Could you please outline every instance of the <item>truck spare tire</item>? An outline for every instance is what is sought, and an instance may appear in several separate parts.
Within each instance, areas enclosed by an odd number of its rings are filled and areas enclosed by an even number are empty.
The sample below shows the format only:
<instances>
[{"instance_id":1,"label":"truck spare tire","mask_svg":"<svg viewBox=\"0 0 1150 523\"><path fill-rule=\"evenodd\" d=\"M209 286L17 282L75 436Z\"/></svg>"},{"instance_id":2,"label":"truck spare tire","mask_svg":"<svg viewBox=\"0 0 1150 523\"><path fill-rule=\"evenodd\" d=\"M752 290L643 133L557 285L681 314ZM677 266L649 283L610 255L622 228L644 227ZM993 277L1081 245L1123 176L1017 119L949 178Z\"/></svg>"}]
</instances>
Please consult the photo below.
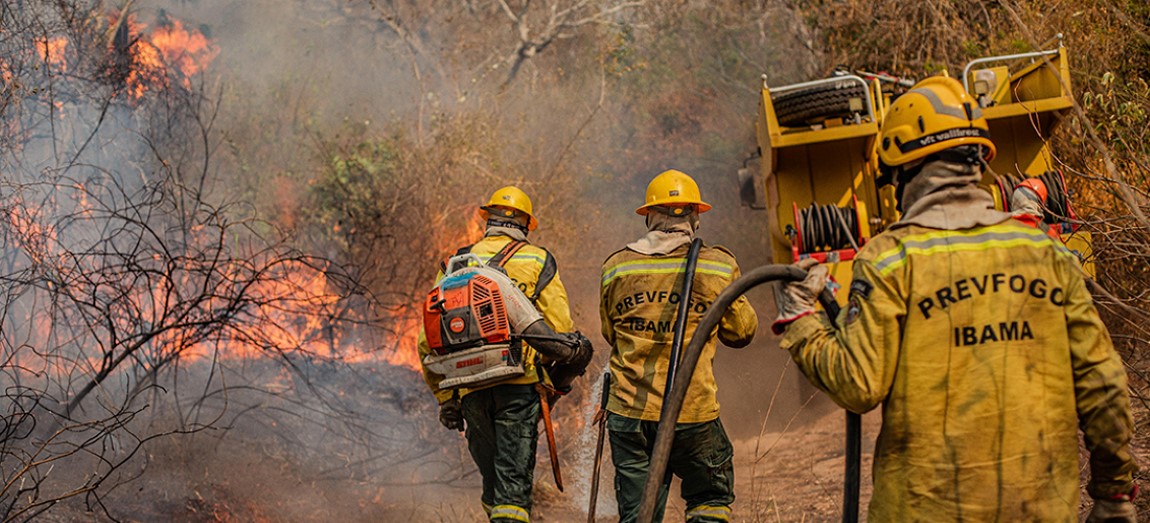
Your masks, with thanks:
<instances>
[{"instance_id":1,"label":"truck spare tire","mask_svg":"<svg viewBox=\"0 0 1150 523\"><path fill-rule=\"evenodd\" d=\"M851 99L857 99L865 106L866 88L855 81L844 80L836 82L784 93L772 98L777 119L782 126L795 127L821 123L825 120L833 118L848 117L857 112L851 109Z\"/></svg>"}]
</instances>

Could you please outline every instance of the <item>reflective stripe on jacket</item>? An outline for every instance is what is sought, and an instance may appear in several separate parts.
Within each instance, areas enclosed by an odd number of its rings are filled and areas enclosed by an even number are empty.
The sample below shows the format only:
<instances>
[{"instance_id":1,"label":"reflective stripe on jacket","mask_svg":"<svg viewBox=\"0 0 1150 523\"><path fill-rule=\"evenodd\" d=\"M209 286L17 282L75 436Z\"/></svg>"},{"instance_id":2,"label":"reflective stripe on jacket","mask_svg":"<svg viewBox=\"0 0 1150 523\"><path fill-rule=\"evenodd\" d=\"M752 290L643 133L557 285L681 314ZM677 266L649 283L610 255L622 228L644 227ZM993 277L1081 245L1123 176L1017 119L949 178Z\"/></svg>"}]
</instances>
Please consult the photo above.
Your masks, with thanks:
<instances>
[{"instance_id":1,"label":"reflective stripe on jacket","mask_svg":"<svg viewBox=\"0 0 1150 523\"><path fill-rule=\"evenodd\" d=\"M874 491L869 511L869 521L1078 521L1079 451L1077 431L1081 423L1094 472L1088 491L1096 497L1130 491L1136 466L1128 450L1132 427L1124 368L1092 303L1076 256L1042 232L1009 219L998 225L949 232L912 225L880 234L864 247L855 261L849 300L838 318L838 332L819 314L798 319L788 328L782 343L812 382L845 408L861 413L883 404L882 430L875 450Z\"/></svg>"},{"instance_id":2,"label":"reflective stripe on jacket","mask_svg":"<svg viewBox=\"0 0 1150 523\"><path fill-rule=\"evenodd\" d=\"M685 245L664 256L640 254L628 249L619 250L607 259L602 269L600 314L603 335L612 348L610 363L613 381L607 410L622 416L651 421L659 419L673 335L673 330L689 245ZM702 247L699 255L683 343L686 346L704 312L723 288L740 275L734 256L723 247ZM716 348L714 335L704 348L693 376L678 422L689 423L710 421L718 417L719 412L712 366ZM757 328L757 316L745 297L740 297L723 316L717 335L726 345L741 348L751 342Z\"/></svg>"},{"instance_id":3,"label":"reflective stripe on jacket","mask_svg":"<svg viewBox=\"0 0 1150 523\"><path fill-rule=\"evenodd\" d=\"M502 265L508 275L528 297L535 296L537 283L551 274L550 282L544 286L535 302L545 321L554 331L561 333L574 331L574 327L569 308L567 293L559 275L555 261L547 249L526 243ZM471 247L470 252L477 255L481 261L486 262L513 240L500 234L486 237ZM509 384L531 384L541 380L536 368L537 353L528 346L524 356L525 375L492 385ZM453 391L439 389L438 385L443 376L424 370L423 377L441 404L452 397ZM421 322L418 343L418 352L421 359L430 352ZM458 390L461 397L469 393L470 389L462 388ZM444 276L441 271L436 277L436 283Z\"/></svg>"}]
</instances>

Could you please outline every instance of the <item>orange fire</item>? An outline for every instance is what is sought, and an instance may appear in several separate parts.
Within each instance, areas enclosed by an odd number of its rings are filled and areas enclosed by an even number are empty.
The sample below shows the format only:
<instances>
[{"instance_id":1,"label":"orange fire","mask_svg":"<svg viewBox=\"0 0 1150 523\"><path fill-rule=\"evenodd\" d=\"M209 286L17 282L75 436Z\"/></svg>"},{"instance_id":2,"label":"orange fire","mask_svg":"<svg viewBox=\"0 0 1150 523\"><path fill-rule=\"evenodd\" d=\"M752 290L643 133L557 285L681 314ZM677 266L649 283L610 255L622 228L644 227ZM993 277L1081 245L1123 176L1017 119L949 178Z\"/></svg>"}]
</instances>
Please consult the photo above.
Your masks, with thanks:
<instances>
[{"instance_id":1,"label":"orange fire","mask_svg":"<svg viewBox=\"0 0 1150 523\"><path fill-rule=\"evenodd\" d=\"M190 87L190 78L204 70L220 53L200 31L187 28L178 20L168 18L154 30L148 31L148 26L137 21L134 16L128 15L127 27L130 34L140 36L129 49L131 65L126 81L130 96L138 100L151 87L167 88L174 77L183 87Z\"/></svg>"},{"instance_id":2,"label":"orange fire","mask_svg":"<svg viewBox=\"0 0 1150 523\"><path fill-rule=\"evenodd\" d=\"M35 263L40 263L53 254L51 246L55 242L56 232L54 228L43 225L43 209L31 206L21 198L16 197L16 204L0 213L0 220L4 220L6 227L15 232L15 239L18 245L30 258Z\"/></svg>"},{"instance_id":3,"label":"orange fire","mask_svg":"<svg viewBox=\"0 0 1150 523\"><path fill-rule=\"evenodd\" d=\"M389 365L405 367L417 371L422 370L417 347L422 318L419 314L419 307L415 306L410 308L410 313L396 315L395 324L396 341L393 348L385 353L385 359Z\"/></svg>"},{"instance_id":4,"label":"orange fire","mask_svg":"<svg viewBox=\"0 0 1150 523\"><path fill-rule=\"evenodd\" d=\"M416 349L419 321L415 307L392 314L393 324L387 326L387 340L379 344L350 342L339 320L351 319L356 324L363 318L347 318L352 313L341 309L340 297L332 288L323 269L299 262L283 264L276 278L259 281L251 291L261 304L253 315L256 322L245 329L243 338L230 338L224 346L197 344L184 349L180 356L185 362L214 357L226 360L256 359L270 356L269 349L306 354L314 358L354 363L383 361L391 365L420 370ZM187 347L185 333L173 331L166 334L159 346ZM158 301L168 289L157 288L154 292Z\"/></svg>"},{"instance_id":5,"label":"orange fire","mask_svg":"<svg viewBox=\"0 0 1150 523\"><path fill-rule=\"evenodd\" d=\"M174 330L166 334L166 339L161 341L183 351L181 358L187 361L210 357L233 360L266 357L269 349L297 352L324 359L340 357L341 336L338 330L332 327L330 320L335 314L334 308L340 298L328 289L327 279L321 270L299 262L284 264L277 278L258 281L250 291L260 304L254 312L254 324L244 329L243 338L232 338L222 347L198 344L186 349L185 333ZM162 296L169 291L165 286L174 284L165 279L154 291L154 302L161 303Z\"/></svg>"},{"instance_id":6,"label":"orange fire","mask_svg":"<svg viewBox=\"0 0 1150 523\"><path fill-rule=\"evenodd\" d=\"M154 352L149 358L155 362L176 358L186 363L216 358L233 361L275 357L275 350L303 354L312 358L353 363L380 362L417 371L421 369L417 347L422 318L420 310L423 295L416 296L410 303L387 312L382 339L366 336L360 341L346 329L367 320L354 307L350 309L328 279L327 268L297 261L277 265L267 277L257 282L248 291L256 303L248 313L249 321L240 331L226 336L226 340L201 341L197 327L166 329L151 342ZM39 209L16 204L0 216L7 228L17 232L14 239L18 246L37 262L55 257L56 233L46 222ZM139 313L152 316L141 318L144 323L159 324L168 313L165 309L171 297L180 295L181 288L198 285L193 281L156 278L153 288L144 290L134 298ZM99 357L77 357L67 366L51 369L63 377L76 372L92 374L103 365ZM476 241L482 232L480 219L476 218L455 240L444 240L443 253ZM74 201L82 215L92 208L85 191L78 184ZM51 336L51 323L38 322L38 329L46 340ZM215 310L228 307L227 303L206 303L205 308ZM239 280L242 267L232 267ZM229 281L232 275L225 275L221 280ZM436 238L449 238L445 233Z\"/></svg>"},{"instance_id":7,"label":"orange fire","mask_svg":"<svg viewBox=\"0 0 1150 523\"><path fill-rule=\"evenodd\" d=\"M322 270L298 262L286 264L280 278L261 281L255 293L267 297L263 300L276 305L262 305L260 314L265 321L255 327L259 332L259 337L270 342L275 346L307 353L322 358L333 358L339 356L341 340L340 332L331 323L336 314L335 310L339 297L330 290L326 276ZM247 356L242 351L231 356Z\"/></svg>"},{"instance_id":8,"label":"orange fire","mask_svg":"<svg viewBox=\"0 0 1150 523\"><path fill-rule=\"evenodd\" d=\"M178 69L186 78L198 73L214 60L219 53L219 49L211 45L204 35L194 30L187 30L179 20L171 20L170 24L159 27L154 31L148 44L155 48L164 59L165 63Z\"/></svg>"},{"instance_id":9,"label":"orange fire","mask_svg":"<svg viewBox=\"0 0 1150 523\"><path fill-rule=\"evenodd\" d=\"M422 326L422 314L421 309L423 296L416 296L417 302L401 310L394 315L394 331L396 335L395 345L387 354L386 359L389 364L396 366L402 366L418 371L422 369L418 352L419 333ZM476 213L469 221L462 234L453 235L441 230L437 233L432 234L431 238L436 239L435 252L453 253L461 246L473 244L482 238L484 220ZM436 261L429 261L428 265L433 266Z\"/></svg>"},{"instance_id":10,"label":"orange fire","mask_svg":"<svg viewBox=\"0 0 1150 523\"><path fill-rule=\"evenodd\" d=\"M485 221L481 214L477 212L471 214L463 231L451 230L444 229L442 224L433 231L430 237L435 242L434 246L435 252L446 253L454 253L460 247L473 244L482 239L485 228Z\"/></svg>"},{"instance_id":11,"label":"orange fire","mask_svg":"<svg viewBox=\"0 0 1150 523\"><path fill-rule=\"evenodd\" d=\"M68 40L64 37L54 37L36 41L36 48L41 60L53 66L62 67L66 66L66 59L65 55L68 45Z\"/></svg>"}]
</instances>

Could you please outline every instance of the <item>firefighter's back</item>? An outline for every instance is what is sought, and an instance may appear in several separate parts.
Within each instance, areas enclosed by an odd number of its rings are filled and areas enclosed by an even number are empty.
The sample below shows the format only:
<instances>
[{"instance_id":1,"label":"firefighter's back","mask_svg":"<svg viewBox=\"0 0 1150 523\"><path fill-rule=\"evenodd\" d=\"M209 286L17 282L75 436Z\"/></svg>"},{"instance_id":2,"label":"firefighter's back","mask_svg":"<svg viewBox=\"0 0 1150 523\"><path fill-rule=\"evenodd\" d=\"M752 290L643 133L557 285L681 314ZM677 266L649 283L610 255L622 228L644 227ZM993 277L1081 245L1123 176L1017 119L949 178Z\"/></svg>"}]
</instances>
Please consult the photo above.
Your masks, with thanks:
<instances>
[{"instance_id":1,"label":"firefighter's back","mask_svg":"<svg viewBox=\"0 0 1150 523\"><path fill-rule=\"evenodd\" d=\"M608 410L628 417L646 420L658 420L676 317L689 245L686 244L665 255L646 255L624 248L610 256L603 264L601 311L605 333L614 348L610 363L614 384ZM705 246L700 249L684 333L684 344L692 337L699 320L718 294L740 273L734 257L726 248ZM679 422L700 422L714 420L719 414L712 364L717 342L714 336L705 347L693 377ZM757 323L753 310L743 297L732 306L718 335L726 344L742 346L753 337Z\"/></svg>"},{"instance_id":2,"label":"firefighter's back","mask_svg":"<svg viewBox=\"0 0 1150 523\"><path fill-rule=\"evenodd\" d=\"M1076 521L1078 509L1078 447L1074 365L1066 310L1071 298L1081 299L1085 289L1075 255L1040 231L1009 220L1000 224L953 232L910 225L878 236L860 254L888 284L897 286L907 302L893 386L884 404L883 427L876 455L875 499L870 512L878 521L915 520L953 514L954 507L962 507L964 520Z\"/></svg>"}]
</instances>

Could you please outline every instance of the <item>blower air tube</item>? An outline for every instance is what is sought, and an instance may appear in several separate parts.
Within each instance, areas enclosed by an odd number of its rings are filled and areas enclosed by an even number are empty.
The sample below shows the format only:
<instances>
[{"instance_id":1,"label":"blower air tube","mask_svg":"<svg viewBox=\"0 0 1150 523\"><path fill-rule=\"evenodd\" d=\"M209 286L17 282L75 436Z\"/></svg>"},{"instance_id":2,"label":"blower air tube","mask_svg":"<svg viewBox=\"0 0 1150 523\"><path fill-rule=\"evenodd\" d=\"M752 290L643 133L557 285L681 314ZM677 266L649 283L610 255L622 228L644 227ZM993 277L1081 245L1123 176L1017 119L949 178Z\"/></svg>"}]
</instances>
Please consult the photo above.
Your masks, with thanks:
<instances>
[{"instance_id":1,"label":"blower air tube","mask_svg":"<svg viewBox=\"0 0 1150 523\"><path fill-rule=\"evenodd\" d=\"M532 324L517 336L521 339L525 340L540 353L547 357L550 361L546 366L554 388L563 392L569 391L575 379L583 375L593 356L593 348L591 342L579 332L567 333L557 333L546 324L542 319Z\"/></svg>"},{"instance_id":2,"label":"blower air tube","mask_svg":"<svg viewBox=\"0 0 1150 523\"><path fill-rule=\"evenodd\" d=\"M686 393L703 348L731 304L750 289L769 281L798 281L805 278L806 272L790 265L765 265L749 271L726 287L717 297L701 319L689 343L684 350L679 364L678 375L684 378L675 381L669 393L665 396L655 442L650 459L648 473L641 500L638 523L653 523L658 492L662 485L667 470L674 433L674 426L681 412ZM847 412L847 458L844 491L844 522L857 521L860 472L859 456L861 448L861 419L858 414ZM818 298L832 318L837 316L838 307L829 291L824 291Z\"/></svg>"}]
</instances>

